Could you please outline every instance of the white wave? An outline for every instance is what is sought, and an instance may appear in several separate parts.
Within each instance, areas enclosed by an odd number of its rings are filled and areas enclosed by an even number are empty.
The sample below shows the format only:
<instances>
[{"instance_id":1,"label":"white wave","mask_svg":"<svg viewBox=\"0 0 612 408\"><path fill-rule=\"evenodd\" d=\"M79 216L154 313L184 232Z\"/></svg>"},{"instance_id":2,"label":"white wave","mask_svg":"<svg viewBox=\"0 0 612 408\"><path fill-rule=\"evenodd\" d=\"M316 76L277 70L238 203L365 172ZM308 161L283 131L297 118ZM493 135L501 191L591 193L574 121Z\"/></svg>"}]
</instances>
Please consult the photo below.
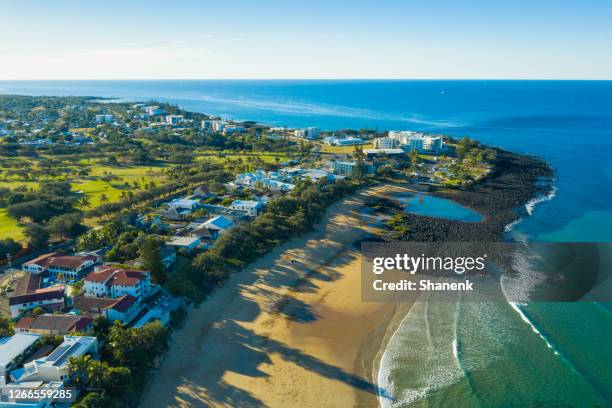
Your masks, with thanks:
<instances>
[{"instance_id":1,"label":"white wave","mask_svg":"<svg viewBox=\"0 0 612 408\"><path fill-rule=\"evenodd\" d=\"M552 350L555 355L560 356L560 353L555 349L551 343L543 333L539 330L535 324L524 312L521 307L526 305L515 302L509 302L510 306L516 311L524 322L528 324L534 333L536 334L544 341L548 348Z\"/></svg>"},{"instance_id":2,"label":"white wave","mask_svg":"<svg viewBox=\"0 0 612 408\"><path fill-rule=\"evenodd\" d=\"M461 379L464 374L453 354L452 345L447 341L455 330L457 315L457 305L441 302L434 302L436 307L435 316L429 316L430 305L428 301L420 301L415 303L408 314L403 318L398 327L390 338L380 360L377 382L379 389L387 393L393 393L392 397L379 394L379 406L385 408L404 407L428 396L434 391L455 383ZM422 375L414 375L414 385L398 390L392 379L393 371L398 370L421 370ZM445 319L450 317L448 307L453 307L452 323ZM435 322L435 328L429 325ZM409 378L415 373L408 373Z\"/></svg>"},{"instance_id":3,"label":"white wave","mask_svg":"<svg viewBox=\"0 0 612 408\"><path fill-rule=\"evenodd\" d=\"M295 101L272 101L250 98L227 98L208 95L202 95L197 97L186 97L182 96L178 99L198 100L242 107L244 108L266 110L281 113L304 115L311 115L334 116L361 118L367 120L391 120L435 127L457 127L463 125L454 120L431 120L420 117L416 115L408 116L379 112L367 109L354 108L346 106L334 105L328 105Z\"/></svg>"},{"instance_id":4,"label":"white wave","mask_svg":"<svg viewBox=\"0 0 612 408\"><path fill-rule=\"evenodd\" d=\"M524 219L520 218L512 222L505 226L504 230L505 232L509 232Z\"/></svg>"},{"instance_id":5,"label":"white wave","mask_svg":"<svg viewBox=\"0 0 612 408\"><path fill-rule=\"evenodd\" d=\"M526 212L527 210L528 215L532 215L536 205L540 203L552 200L556 195L557 189L557 188L553 186L551 190L548 194L543 196L537 197L529 201L525 206Z\"/></svg>"}]
</instances>

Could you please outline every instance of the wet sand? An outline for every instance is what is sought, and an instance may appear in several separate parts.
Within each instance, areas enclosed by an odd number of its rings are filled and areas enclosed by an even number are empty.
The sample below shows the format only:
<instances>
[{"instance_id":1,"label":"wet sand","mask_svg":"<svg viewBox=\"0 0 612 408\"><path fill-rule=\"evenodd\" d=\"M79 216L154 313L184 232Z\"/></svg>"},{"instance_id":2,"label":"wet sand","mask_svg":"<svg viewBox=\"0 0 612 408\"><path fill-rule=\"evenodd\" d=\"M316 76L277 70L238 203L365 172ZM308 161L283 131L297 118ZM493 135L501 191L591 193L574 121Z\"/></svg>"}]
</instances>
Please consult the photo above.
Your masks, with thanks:
<instances>
[{"instance_id":1,"label":"wet sand","mask_svg":"<svg viewBox=\"0 0 612 408\"><path fill-rule=\"evenodd\" d=\"M319 227L305 236L285 243L234 276L198 308L190 311L183 328L176 332L165 359L143 394L141 407L169 406L178 407L218 406L244 407L259 406L282 407L331 406L336 407L377 406L378 391L371 375L375 370L375 359L393 327L392 323L410 307L406 304L361 302L359 254L353 244L367 233L372 220L365 219L362 212L364 200L371 195L398 191L398 187L383 185L366 189L331 206Z\"/></svg>"}]
</instances>

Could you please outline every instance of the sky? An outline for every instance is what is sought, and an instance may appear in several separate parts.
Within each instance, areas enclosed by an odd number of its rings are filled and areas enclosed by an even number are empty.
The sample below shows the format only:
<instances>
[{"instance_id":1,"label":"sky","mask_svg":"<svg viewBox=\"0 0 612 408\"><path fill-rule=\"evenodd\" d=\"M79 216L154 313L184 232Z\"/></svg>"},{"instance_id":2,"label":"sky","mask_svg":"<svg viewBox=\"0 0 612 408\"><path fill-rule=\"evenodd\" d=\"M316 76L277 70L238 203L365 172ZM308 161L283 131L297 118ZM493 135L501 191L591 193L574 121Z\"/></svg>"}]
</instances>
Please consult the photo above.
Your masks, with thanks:
<instances>
[{"instance_id":1,"label":"sky","mask_svg":"<svg viewBox=\"0 0 612 408\"><path fill-rule=\"evenodd\" d=\"M612 0L489 0L404 0L346 1L326 0L174 1L0 0L0 80L23 79L132 79L337 78L416 79L420 78L573 79L612 79Z\"/></svg>"}]
</instances>

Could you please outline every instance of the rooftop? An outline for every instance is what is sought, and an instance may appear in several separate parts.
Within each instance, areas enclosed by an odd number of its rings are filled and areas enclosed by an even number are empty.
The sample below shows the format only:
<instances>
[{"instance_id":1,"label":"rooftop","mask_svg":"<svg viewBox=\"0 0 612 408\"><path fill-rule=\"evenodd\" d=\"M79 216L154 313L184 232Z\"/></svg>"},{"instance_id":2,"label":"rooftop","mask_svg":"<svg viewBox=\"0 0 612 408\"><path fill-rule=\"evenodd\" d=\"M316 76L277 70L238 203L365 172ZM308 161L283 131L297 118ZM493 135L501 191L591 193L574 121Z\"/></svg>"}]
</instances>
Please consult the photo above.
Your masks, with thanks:
<instances>
[{"instance_id":1,"label":"rooftop","mask_svg":"<svg viewBox=\"0 0 612 408\"><path fill-rule=\"evenodd\" d=\"M204 223L206 225L216 229L226 229L233 225L234 223L232 220L224 216L220 215L210 219Z\"/></svg>"},{"instance_id":2,"label":"rooftop","mask_svg":"<svg viewBox=\"0 0 612 408\"><path fill-rule=\"evenodd\" d=\"M0 366L6 366L30 347L38 340L42 337L38 334L24 333L17 333L10 337L7 337L0 339Z\"/></svg>"},{"instance_id":3,"label":"rooftop","mask_svg":"<svg viewBox=\"0 0 612 408\"><path fill-rule=\"evenodd\" d=\"M200 238L198 237L184 237L174 236L171 241L167 242L168 245L177 246L190 246L200 242Z\"/></svg>"},{"instance_id":4,"label":"rooftop","mask_svg":"<svg viewBox=\"0 0 612 408\"><path fill-rule=\"evenodd\" d=\"M260 207L264 206L262 205L264 204L258 201L246 200L234 200L231 205L234 206L252 207L253 208Z\"/></svg>"},{"instance_id":5,"label":"rooftop","mask_svg":"<svg viewBox=\"0 0 612 408\"><path fill-rule=\"evenodd\" d=\"M69 314L44 314L34 317L25 317L19 320L15 325L15 329L21 329L59 331L64 332L81 331L91 324L93 320L91 318L84 316L77 316Z\"/></svg>"}]
</instances>

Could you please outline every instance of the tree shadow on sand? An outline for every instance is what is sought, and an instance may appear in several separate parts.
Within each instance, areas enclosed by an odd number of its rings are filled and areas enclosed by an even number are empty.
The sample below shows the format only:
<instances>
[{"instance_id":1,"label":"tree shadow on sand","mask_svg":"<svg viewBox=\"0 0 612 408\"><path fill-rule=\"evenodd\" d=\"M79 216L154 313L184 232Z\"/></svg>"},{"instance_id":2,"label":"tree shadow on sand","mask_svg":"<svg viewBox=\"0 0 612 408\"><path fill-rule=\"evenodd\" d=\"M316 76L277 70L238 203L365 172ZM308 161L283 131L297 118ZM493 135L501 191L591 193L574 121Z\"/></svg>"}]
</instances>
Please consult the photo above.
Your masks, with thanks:
<instances>
[{"instance_id":1,"label":"tree shadow on sand","mask_svg":"<svg viewBox=\"0 0 612 408\"><path fill-rule=\"evenodd\" d=\"M253 377L265 377L269 375L258 367L271 363L270 355L275 355L304 369L329 379L335 380L362 391L386 398L391 399L391 395L384 389L378 387L360 376L349 373L338 367L328 364L323 361L268 337L256 334L233 321L226 321L216 325L208 335L212 337L222 336L222 342L233 351L231 358L223 361L222 367L218 365L212 366L206 372L209 384L205 387L196 384L202 383L199 379L187 378L182 378L184 386L179 387L176 399L177 405L201 406L202 404L209 405L220 405L236 407L257 407L264 406L263 402L247 391L238 388L227 383L223 378L227 372L233 372L241 375Z\"/></svg>"}]
</instances>

